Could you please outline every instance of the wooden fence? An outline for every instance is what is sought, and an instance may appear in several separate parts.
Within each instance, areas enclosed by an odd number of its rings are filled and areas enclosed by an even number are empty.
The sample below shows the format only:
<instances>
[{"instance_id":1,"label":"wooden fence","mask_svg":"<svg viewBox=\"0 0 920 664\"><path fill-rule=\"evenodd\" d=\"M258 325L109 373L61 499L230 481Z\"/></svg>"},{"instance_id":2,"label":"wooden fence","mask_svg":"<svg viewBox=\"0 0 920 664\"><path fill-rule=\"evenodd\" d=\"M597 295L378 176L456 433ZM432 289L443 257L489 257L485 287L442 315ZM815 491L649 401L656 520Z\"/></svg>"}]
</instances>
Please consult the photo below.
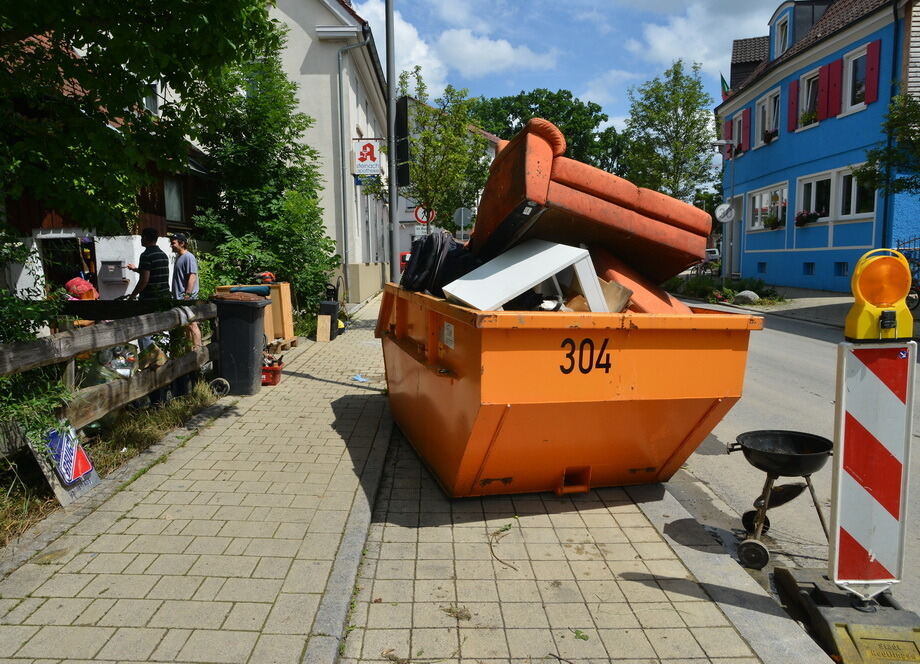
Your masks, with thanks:
<instances>
[{"instance_id":1,"label":"wooden fence","mask_svg":"<svg viewBox=\"0 0 920 664\"><path fill-rule=\"evenodd\" d=\"M216 318L216 306L212 303L199 303L146 313L136 313L153 307L144 303L99 301L74 303L68 312L92 320L106 320L127 314L132 316L63 332L33 341L0 345L0 377L66 361L65 380L73 381L76 357L85 353L93 353L127 343L139 338L183 326L191 322ZM217 344L213 342L204 347L170 359L161 367L142 370L128 378L76 390L71 401L62 408L61 416L78 429L99 419L108 413L171 383L176 379L199 369L217 355ZM19 446L15 438L0 431L8 446Z\"/></svg>"}]
</instances>

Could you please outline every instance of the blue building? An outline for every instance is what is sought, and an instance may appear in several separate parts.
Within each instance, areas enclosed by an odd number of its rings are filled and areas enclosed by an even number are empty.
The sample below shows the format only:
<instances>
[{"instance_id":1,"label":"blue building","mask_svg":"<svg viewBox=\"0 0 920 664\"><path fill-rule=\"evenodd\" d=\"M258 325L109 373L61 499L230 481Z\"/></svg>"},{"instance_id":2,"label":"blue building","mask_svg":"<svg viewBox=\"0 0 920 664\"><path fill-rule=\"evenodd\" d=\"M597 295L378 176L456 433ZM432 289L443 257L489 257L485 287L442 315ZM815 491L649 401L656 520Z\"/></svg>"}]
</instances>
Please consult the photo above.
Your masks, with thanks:
<instances>
[{"instance_id":1,"label":"blue building","mask_svg":"<svg viewBox=\"0 0 920 664\"><path fill-rule=\"evenodd\" d=\"M734 41L730 95L715 109L724 137L733 143L724 147L723 189L726 201L731 201L735 218L724 226L722 255L725 274L761 278L773 284L837 291L849 291L850 273L859 257L871 248L896 246L899 240L920 235L920 207L913 196L889 196L861 185L850 170L865 162L866 150L886 140L881 126L892 96L910 76L909 37L914 4L889 0L789 0L779 5L771 19L767 36Z\"/></svg>"}]
</instances>

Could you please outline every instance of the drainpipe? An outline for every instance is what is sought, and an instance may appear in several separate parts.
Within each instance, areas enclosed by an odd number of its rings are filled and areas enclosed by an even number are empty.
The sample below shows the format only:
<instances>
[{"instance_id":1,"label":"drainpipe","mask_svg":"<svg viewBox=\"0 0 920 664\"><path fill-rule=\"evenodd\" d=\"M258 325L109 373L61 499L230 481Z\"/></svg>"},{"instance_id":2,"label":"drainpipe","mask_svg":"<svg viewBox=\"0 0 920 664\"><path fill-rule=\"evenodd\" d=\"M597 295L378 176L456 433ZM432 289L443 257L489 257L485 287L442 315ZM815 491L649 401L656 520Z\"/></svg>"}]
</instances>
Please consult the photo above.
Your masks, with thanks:
<instances>
[{"instance_id":1,"label":"drainpipe","mask_svg":"<svg viewBox=\"0 0 920 664\"><path fill-rule=\"evenodd\" d=\"M890 201L892 196L890 189L892 175L890 166L886 166L885 175L885 188L884 205L882 225L882 238L881 245L890 247L894 243L893 239ZM889 103L897 93L898 83L898 78L895 74L898 61L898 55L900 47L899 34L898 0L892 0L891 4L893 16L894 30L894 42L892 46L892 55L891 62L892 66ZM893 144L893 139L890 133L886 137L886 147L890 150Z\"/></svg>"},{"instance_id":2,"label":"drainpipe","mask_svg":"<svg viewBox=\"0 0 920 664\"><path fill-rule=\"evenodd\" d=\"M342 246L344 301L347 305L349 294L348 259L348 246L347 181L350 174L347 160L346 137L350 132L345 124L345 98L343 67L343 57L346 51L365 46L370 42L370 32L363 27L364 40L354 44L347 45L339 49L337 53L338 83L338 114L340 135L339 140L339 149L342 175L341 184Z\"/></svg>"}]
</instances>

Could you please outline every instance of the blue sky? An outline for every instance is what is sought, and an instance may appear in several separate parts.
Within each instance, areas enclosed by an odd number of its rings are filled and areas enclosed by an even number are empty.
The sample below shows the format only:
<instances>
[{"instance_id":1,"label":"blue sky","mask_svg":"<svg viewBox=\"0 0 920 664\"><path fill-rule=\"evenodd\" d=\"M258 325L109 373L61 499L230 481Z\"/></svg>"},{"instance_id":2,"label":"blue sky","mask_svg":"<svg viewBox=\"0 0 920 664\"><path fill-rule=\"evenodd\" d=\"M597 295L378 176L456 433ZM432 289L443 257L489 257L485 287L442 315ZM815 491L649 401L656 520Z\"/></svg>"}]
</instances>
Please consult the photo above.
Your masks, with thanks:
<instances>
[{"instance_id":1,"label":"blue sky","mask_svg":"<svg viewBox=\"0 0 920 664\"><path fill-rule=\"evenodd\" d=\"M628 112L627 89L661 74L676 58L702 63L705 86L718 102L720 70L728 80L732 39L766 35L768 20L780 2L753 0L396 0L396 65L401 70L420 63L427 82L435 93L447 84L468 88L471 95L504 96L539 87L569 89L578 97L601 104L615 126L622 127ZM370 22L382 61L385 56L384 0L353 0L356 11Z\"/></svg>"}]
</instances>

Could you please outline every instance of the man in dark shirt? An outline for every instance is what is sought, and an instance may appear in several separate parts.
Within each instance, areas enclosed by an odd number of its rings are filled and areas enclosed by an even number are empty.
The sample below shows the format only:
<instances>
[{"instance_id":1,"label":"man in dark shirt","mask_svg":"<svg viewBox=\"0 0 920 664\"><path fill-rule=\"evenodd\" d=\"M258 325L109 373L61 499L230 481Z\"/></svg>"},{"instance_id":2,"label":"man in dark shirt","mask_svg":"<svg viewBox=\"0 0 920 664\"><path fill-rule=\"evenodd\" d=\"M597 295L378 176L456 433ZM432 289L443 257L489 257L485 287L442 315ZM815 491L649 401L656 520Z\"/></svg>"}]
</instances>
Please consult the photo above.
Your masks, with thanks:
<instances>
[{"instance_id":1,"label":"man in dark shirt","mask_svg":"<svg viewBox=\"0 0 920 664\"><path fill-rule=\"evenodd\" d=\"M169 289L168 285L169 277L169 257L156 244L159 234L155 228L144 228L141 234L141 243L145 250L141 255L138 266L127 264L127 268L139 274L139 280L131 295L143 300L154 299L167 296Z\"/></svg>"}]
</instances>

